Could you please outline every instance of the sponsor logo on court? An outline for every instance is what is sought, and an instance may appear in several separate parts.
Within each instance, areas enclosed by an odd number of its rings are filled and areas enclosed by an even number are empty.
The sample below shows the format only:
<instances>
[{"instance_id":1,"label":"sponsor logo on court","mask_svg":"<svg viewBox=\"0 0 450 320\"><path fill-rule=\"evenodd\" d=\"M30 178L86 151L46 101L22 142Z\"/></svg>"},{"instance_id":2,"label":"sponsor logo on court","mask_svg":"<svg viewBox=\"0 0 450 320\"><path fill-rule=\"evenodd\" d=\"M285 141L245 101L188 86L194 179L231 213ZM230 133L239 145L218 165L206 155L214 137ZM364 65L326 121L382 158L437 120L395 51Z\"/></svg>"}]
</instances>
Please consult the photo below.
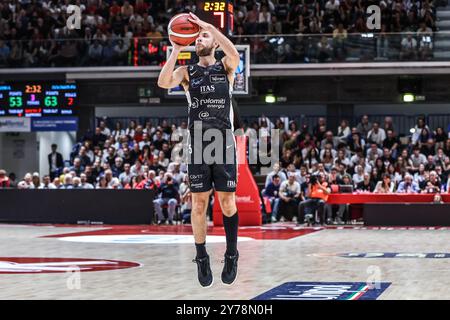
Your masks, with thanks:
<instances>
[{"instance_id":1,"label":"sponsor logo on court","mask_svg":"<svg viewBox=\"0 0 450 320\"><path fill-rule=\"evenodd\" d=\"M226 75L210 75L210 82L213 83L226 83Z\"/></svg>"},{"instance_id":2,"label":"sponsor logo on court","mask_svg":"<svg viewBox=\"0 0 450 320\"><path fill-rule=\"evenodd\" d=\"M379 283L376 287L370 284L362 282L288 282L270 290L254 298L253 300L375 300L390 286L390 282Z\"/></svg>"},{"instance_id":3,"label":"sponsor logo on court","mask_svg":"<svg viewBox=\"0 0 450 320\"><path fill-rule=\"evenodd\" d=\"M397 253L392 252L388 253L375 252L359 253L353 252L355 253L318 253L312 254L309 256L322 257L328 257L335 256L333 257L354 258L406 258L429 259L446 259L450 258L450 253L410 253L406 252L402 253L401 252Z\"/></svg>"},{"instance_id":4,"label":"sponsor logo on court","mask_svg":"<svg viewBox=\"0 0 450 320\"><path fill-rule=\"evenodd\" d=\"M28 257L0 257L0 274L12 274L61 273L70 272L75 270L81 272L105 271L132 268L142 266L139 263L123 261L98 259L66 258L50 258Z\"/></svg>"}]
</instances>

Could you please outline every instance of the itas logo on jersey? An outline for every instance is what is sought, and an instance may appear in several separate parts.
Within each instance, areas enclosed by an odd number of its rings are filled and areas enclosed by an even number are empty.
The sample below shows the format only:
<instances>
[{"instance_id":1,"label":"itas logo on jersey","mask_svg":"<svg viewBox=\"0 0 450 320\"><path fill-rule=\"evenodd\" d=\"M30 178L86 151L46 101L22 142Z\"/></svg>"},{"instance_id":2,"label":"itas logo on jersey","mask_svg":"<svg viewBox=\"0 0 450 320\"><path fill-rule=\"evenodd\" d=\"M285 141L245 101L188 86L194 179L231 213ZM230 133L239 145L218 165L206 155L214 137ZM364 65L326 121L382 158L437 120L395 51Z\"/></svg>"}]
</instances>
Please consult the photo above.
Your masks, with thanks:
<instances>
[{"instance_id":1,"label":"itas logo on jersey","mask_svg":"<svg viewBox=\"0 0 450 320\"><path fill-rule=\"evenodd\" d=\"M213 83L226 83L226 75L211 75L210 78L210 82Z\"/></svg>"},{"instance_id":2,"label":"itas logo on jersey","mask_svg":"<svg viewBox=\"0 0 450 320\"><path fill-rule=\"evenodd\" d=\"M215 85L208 85L204 86L201 86L200 88L200 92L201 94L214 93L216 89Z\"/></svg>"}]
</instances>

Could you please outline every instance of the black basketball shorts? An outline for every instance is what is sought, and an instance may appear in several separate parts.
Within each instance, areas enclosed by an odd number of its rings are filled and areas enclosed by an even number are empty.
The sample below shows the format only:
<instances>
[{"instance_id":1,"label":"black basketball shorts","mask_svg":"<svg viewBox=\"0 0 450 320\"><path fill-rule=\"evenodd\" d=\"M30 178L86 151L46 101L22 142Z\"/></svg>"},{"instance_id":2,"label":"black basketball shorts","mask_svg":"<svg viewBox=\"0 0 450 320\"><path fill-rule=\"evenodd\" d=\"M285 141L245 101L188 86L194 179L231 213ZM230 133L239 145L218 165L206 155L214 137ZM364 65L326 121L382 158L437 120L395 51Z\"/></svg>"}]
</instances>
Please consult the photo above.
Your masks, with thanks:
<instances>
[{"instance_id":1,"label":"black basketball shorts","mask_svg":"<svg viewBox=\"0 0 450 320\"><path fill-rule=\"evenodd\" d=\"M187 171L189 184L191 192L196 193L209 191L214 188L216 191L225 192L235 192L237 183L237 167L238 169L236 150L236 144L234 134L230 131L226 131L221 133L223 134L223 142L213 146L220 146L220 148L213 148L211 143L215 141L204 141L193 135L191 131L189 138Z\"/></svg>"}]
</instances>

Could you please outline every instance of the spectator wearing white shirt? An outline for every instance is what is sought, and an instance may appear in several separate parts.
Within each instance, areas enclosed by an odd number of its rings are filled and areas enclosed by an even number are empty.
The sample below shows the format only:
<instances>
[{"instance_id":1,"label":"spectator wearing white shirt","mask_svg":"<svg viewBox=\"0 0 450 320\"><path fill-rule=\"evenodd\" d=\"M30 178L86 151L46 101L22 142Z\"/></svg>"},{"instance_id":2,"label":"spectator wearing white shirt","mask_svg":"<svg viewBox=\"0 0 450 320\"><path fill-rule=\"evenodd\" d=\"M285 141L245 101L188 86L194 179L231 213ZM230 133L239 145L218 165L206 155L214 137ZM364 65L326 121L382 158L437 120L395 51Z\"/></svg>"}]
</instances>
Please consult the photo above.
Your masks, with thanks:
<instances>
[{"instance_id":1,"label":"spectator wearing white shirt","mask_svg":"<svg viewBox=\"0 0 450 320\"><path fill-rule=\"evenodd\" d=\"M135 176L140 176L144 173L141 162L138 160L136 160L134 165L132 166L130 170L132 175Z\"/></svg>"},{"instance_id":2,"label":"spectator wearing white shirt","mask_svg":"<svg viewBox=\"0 0 450 320\"><path fill-rule=\"evenodd\" d=\"M381 158L383 155L383 151L379 148L375 142L373 142L370 147L367 151L366 157L369 163L373 166L377 158Z\"/></svg>"},{"instance_id":3,"label":"spectator wearing white shirt","mask_svg":"<svg viewBox=\"0 0 450 320\"><path fill-rule=\"evenodd\" d=\"M416 39L413 38L413 34L410 32L408 32L405 38L403 38L401 42L401 46L400 59L403 60L416 60L417 58L417 43Z\"/></svg>"},{"instance_id":4,"label":"spectator wearing white shirt","mask_svg":"<svg viewBox=\"0 0 450 320\"><path fill-rule=\"evenodd\" d=\"M390 174L386 173L382 175L382 181L379 181L376 186L374 192L375 193L392 193L394 192L395 184L391 180Z\"/></svg>"},{"instance_id":5,"label":"spectator wearing white shirt","mask_svg":"<svg viewBox=\"0 0 450 320\"><path fill-rule=\"evenodd\" d=\"M125 131L125 134L131 138L132 139L133 139L135 134L136 128L136 122L133 120L131 120L129 124L129 125Z\"/></svg>"},{"instance_id":6,"label":"spectator wearing white shirt","mask_svg":"<svg viewBox=\"0 0 450 320\"><path fill-rule=\"evenodd\" d=\"M133 175L131 172L131 167L129 163L125 163L123 167L124 169L124 171L120 174L118 178L122 185L130 184L132 179Z\"/></svg>"},{"instance_id":7,"label":"spectator wearing white shirt","mask_svg":"<svg viewBox=\"0 0 450 320\"><path fill-rule=\"evenodd\" d=\"M364 179L364 171L362 166L361 165L357 165L355 168L355 173L353 175L352 179L355 185L356 185L363 181Z\"/></svg>"},{"instance_id":8,"label":"spectator wearing white shirt","mask_svg":"<svg viewBox=\"0 0 450 320\"><path fill-rule=\"evenodd\" d=\"M426 156L421 153L420 154L420 149L418 146L413 148L413 153L410 157L409 160L412 167L411 171L418 171L419 167L419 165L423 164L424 166L427 162L427 160Z\"/></svg>"},{"instance_id":9,"label":"spectator wearing white shirt","mask_svg":"<svg viewBox=\"0 0 450 320\"><path fill-rule=\"evenodd\" d=\"M386 133L384 129L380 128L379 123L374 121L372 129L368 132L367 137L367 141L371 143L373 142L377 144L378 146L382 146L383 142L386 138Z\"/></svg>"},{"instance_id":10,"label":"spectator wearing white shirt","mask_svg":"<svg viewBox=\"0 0 450 320\"><path fill-rule=\"evenodd\" d=\"M32 182L32 177L31 173L26 173L23 180L18 183L18 189L34 189L34 186Z\"/></svg>"},{"instance_id":11,"label":"spectator wearing white shirt","mask_svg":"<svg viewBox=\"0 0 450 320\"><path fill-rule=\"evenodd\" d=\"M426 125L425 120L423 117L419 117L417 121L417 123L414 129L414 133L412 135L411 139L412 145L416 145L419 140L421 134L423 129L427 129L429 133L430 131L430 130L428 126Z\"/></svg>"},{"instance_id":12,"label":"spectator wearing white shirt","mask_svg":"<svg viewBox=\"0 0 450 320\"><path fill-rule=\"evenodd\" d=\"M426 181L428 177L426 172L425 170L425 166L424 164L420 164L418 168L418 170L414 175L414 180L420 185L425 181Z\"/></svg>"},{"instance_id":13,"label":"spectator wearing white shirt","mask_svg":"<svg viewBox=\"0 0 450 320\"><path fill-rule=\"evenodd\" d=\"M39 187L39 189L56 189L56 188L51 182L50 176L49 175L45 175L43 178L43 182Z\"/></svg>"},{"instance_id":14,"label":"spectator wearing white shirt","mask_svg":"<svg viewBox=\"0 0 450 320\"><path fill-rule=\"evenodd\" d=\"M139 142L139 148L142 150L145 145L146 145L150 146L151 144L150 138L148 133L143 133L142 139L143 137L142 141Z\"/></svg>"},{"instance_id":15,"label":"spectator wearing white shirt","mask_svg":"<svg viewBox=\"0 0 450 320\"><path fill-rule=\"evenodd\" d=\"M120 121L117 121L115 125L115 129L112 131L112 135L118 142L120 138L125 135L125 131L122 127L122 125Z\"/></svg>"},{"instance_id":16,"label":"spectator wearing white shirt","mask_svg":"<svg viewBox=\"0 0 450 320\"><path fill-rule=\"evenodd\" d=\"M348 121L346 120L342 120L340 125L338 128L337 133L337 137L340 141L341 142L346 142L347 140L347 139L351 133L351 130L348 124Z\"/></svg>"},{"instance_id":17,"label":"spectator wearing white shirt","mask_svg":"<svg viewBox=\"0 0 450 320\"><path fill-rule=\"evenodd\" d=\"M337 11L339 8L340 4L339 0L328 0L325 5L325 9L329 12Z\"/></svg>"},{"instance_id":18,"label":"spectator wearing white shirt","mask_svg":"<svg viewBox=\"0 0 450 320\"><path fill-rule=\"evenodd\" d=\"M91 184L87 182L87 177L85 173L81 173L83 174L80 174L80 187L81 189L85 189L89 190L94 189L94 186Z\"/></svg>"}]
</instances>

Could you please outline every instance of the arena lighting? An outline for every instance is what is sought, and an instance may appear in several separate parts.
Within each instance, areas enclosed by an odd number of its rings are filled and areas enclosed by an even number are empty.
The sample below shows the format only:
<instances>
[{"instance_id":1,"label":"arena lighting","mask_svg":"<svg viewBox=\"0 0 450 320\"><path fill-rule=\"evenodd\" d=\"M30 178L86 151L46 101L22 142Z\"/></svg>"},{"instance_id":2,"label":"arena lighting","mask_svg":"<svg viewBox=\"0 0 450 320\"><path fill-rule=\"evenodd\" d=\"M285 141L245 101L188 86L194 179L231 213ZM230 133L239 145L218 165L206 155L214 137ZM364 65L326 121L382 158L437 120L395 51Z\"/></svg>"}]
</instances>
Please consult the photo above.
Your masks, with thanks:
<instances>
[{"instance_id":1,"label":"arena lighting","mask_svg":"<svg viewBox=\"0 0 450 320\"><path fill-rule=\"evenodd\" d=\"M403 102L412 102L416 99L415 98L414 94L408 93L404 93L403 96Z\"/></svg>"},{"instance_id":2,"label":"arena lighting","mask_svg":"<svg viewBox=\"0 0 450 320\"><path fill-rule=\"evenodd\" d=\"M265 97L265 102L268 103L275 103L276 101L276 97L272 94L267 94Z\"/></svg>"}]
</instances>

